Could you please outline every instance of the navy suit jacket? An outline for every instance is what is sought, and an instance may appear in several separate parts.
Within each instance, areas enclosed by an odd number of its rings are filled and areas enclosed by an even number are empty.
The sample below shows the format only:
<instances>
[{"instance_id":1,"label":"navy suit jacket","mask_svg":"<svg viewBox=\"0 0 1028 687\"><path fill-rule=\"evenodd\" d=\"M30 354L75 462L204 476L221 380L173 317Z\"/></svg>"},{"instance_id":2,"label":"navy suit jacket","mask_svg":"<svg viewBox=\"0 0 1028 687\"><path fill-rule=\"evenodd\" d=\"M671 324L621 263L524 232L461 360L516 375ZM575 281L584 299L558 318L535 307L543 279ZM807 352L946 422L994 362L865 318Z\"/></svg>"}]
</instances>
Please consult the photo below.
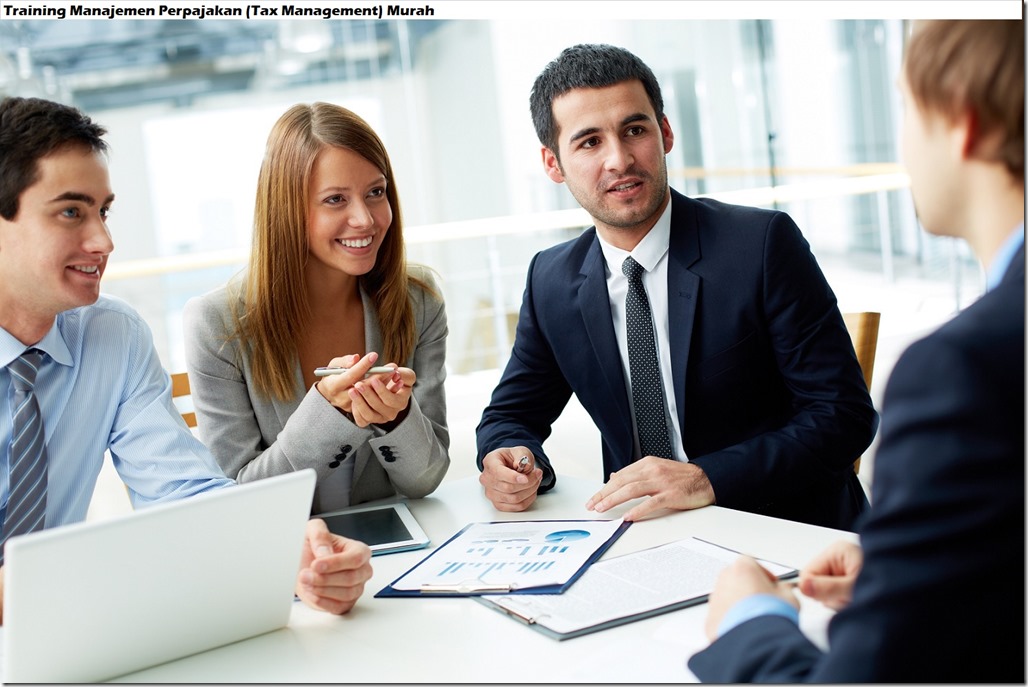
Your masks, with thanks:
<instances>
[{"instance_id":1,"label":"navy suit jacket","mask_svg":"<svg viewBox=\"0 0 1028 687\"><path fill-rule=\"evenodd\" d=\"M686 454L707 474L718 505L849 530L868 503L851 466L875 435L877 418L834 295L795 223L785 213L686 197L673 191L668 271L669 326L673 385ZM486 453L504 446L528 446L544 471L543 492L556 483L552 464L541 447L573 392L601 431L604 478L633 461L633 431L629 402L606 289L606 265L593 227L575 239L536 254L530 265L512 355L477 429L479 467Z\"/></svg>"},{"instance_id":2,"label":"navy suit jacket","mask_svg":"<svg viewBox=\"0 0 1028 687\"><path fill-rule=\"evenodd\" d=\"M911 346L896 363L883 399L881 440L876 454L870 514L860 528L864 559L851 603L829 623L830 652L822 653L787 619L763 616L743 623L691 658L688 665L701 680L713 682L900 682L1025 683L1025 277L1023 248L999 285L935 333Z\"/></svg>"}]
</instances>

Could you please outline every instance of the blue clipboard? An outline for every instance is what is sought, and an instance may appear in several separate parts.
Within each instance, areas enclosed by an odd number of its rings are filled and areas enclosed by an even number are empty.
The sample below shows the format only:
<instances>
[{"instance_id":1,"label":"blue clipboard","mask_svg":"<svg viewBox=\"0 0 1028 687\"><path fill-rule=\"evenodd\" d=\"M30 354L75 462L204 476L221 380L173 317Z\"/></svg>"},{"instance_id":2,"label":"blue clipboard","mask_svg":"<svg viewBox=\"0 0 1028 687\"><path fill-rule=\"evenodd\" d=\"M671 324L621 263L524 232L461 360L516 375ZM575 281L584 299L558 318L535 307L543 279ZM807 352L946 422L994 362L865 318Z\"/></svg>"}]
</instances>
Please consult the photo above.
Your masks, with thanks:
<instances>
[{"instance_id":1,"label":"blue clipboard","mask_svg":"<svg viewBox=\"0 0 1028 687\"><path fill-rule=\"evenodd\" d=\"M572 585L585 571L594 562L625 532L632 523L626 521L621 524L608 539L599 544L590 556L570 578L563 583L529 587L512 588L508 585L491 585L468 583L457 585L434 585L412 590L398 589L393 586L417 568L429 562L435 555L446 551L448 545L474 525L483 523L470 523L457 532L418 563L374 595L375 598L425 598L478 596L488 594L560 594ZM592 522L587 520L539 520L532 523L550 523L571 525L581 522ZM498 524L517 521L493 521L485 524Z\"/></svg>"}]
</instances>

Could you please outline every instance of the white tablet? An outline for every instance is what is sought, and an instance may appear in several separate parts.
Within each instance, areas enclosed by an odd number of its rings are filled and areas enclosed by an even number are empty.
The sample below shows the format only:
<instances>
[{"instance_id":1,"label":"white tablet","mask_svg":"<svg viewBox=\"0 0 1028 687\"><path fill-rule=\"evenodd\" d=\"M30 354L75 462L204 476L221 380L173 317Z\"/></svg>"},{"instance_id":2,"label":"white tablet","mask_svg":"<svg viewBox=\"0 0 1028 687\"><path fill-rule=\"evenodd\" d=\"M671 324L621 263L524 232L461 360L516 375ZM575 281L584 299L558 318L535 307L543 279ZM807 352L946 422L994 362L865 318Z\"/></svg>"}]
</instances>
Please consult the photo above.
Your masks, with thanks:
<instances>
[{"instance_id":1,"label":"white tablet","mask_svg":"<svg viewBox=\"0 0 1028 687\"><path fill-rule=\"evenodd\" d=\"M385 504L352 507L315 516L324 520L331 532L364 542L371 548L373 555L412 550L426 547L431 542L404 501Z\"/></svg>"}]
</instances>

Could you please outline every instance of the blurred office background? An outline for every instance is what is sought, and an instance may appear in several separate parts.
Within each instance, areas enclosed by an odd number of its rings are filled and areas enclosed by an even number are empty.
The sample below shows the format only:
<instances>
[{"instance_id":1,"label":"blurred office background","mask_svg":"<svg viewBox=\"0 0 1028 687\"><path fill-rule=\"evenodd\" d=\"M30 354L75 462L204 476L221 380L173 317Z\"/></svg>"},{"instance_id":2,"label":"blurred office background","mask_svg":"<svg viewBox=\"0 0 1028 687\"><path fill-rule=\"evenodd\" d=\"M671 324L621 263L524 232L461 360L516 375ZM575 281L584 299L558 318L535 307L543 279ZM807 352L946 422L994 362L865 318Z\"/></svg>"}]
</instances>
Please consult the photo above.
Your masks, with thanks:
<instances>
[{"instance_id":1,"label":"blurred office background","mask_svg":"<svg viewBox=\"0 0 1028 687\"><path fill-rule=\"evenodd\" d=\"M777 20L441 20L425 21L305 20L263 21L9 20L0 21L0 95L46 96L81 108L110 129L112 183L117 196L110 222L116 245L103 289L132 303L149 322L166 368L183 371L181 309L185 301L223 283L243 267L249 247L254 188L267 134L276 118L293 103L325 100L350 108L368 120L386 142L397 175L410 259L437 269L449 312L448 391L453 444L451 477L474 474L474 427L510 350L528 262L536 251L574 236L591 223L567 191L544 176L527 106L534 76L565 47L578 42L606 42L628 47L652 67L663 87L666 111L677 139L668 159L670 183L681 192L788 210L801 226L845 311L874 310L883 313L872 395L877 406L892 363L905 344L944 321L982 292L984 278L964 244L925 235L919 228L899 159L901 107L896 86L906 27L900 19L835 20L795 17ZM558 469L600 479L599 439L583 411L572 406L551 440ZM867 484L874 462L867 455L860 473Z\"/></svg>"}]
</instances>

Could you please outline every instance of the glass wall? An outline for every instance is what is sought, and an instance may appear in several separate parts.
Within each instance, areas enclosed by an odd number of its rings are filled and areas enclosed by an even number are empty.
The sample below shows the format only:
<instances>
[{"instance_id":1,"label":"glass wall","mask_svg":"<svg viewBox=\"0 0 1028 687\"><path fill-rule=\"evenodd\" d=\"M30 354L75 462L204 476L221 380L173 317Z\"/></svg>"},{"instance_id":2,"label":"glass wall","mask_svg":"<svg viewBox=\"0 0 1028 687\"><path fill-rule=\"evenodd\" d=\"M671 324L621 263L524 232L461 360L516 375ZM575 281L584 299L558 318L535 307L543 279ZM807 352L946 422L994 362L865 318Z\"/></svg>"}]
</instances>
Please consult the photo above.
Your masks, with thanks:
<instances>
[{"instance_id":1,"label":"glass wall","mask_svg":"<svg viewBox=\"0 0 1028 687\"><path fill-rule=\"evenodd\" d=\"M454 374L502 365L509 350L528 263L534 252L577 234L589 222L568 192L545 177L528 112L528 97L535 75L566 46L581 42L608 42L629 48L652 67L661 84L676 143L668 158L671 185L683 192L784 209L795 216L847 309L885 309L876 296L908 277L937 282L943 308L954 309L981 291L980 275L969 253L954 242L927 238L919 231L898 161L899 102L894 82L901 60L904 24L900 19L850 20L794 17L786 19L676 20L349 20L227 21L33 20L0 22L0 93L50 97L81 107L110 129L112 180L117 197L110 224L117 244L103 288L135 305L150 322L167 368L183 370L180 310L185 301L221 284L242 269L248 249L255 182L269 126L292 103L325 100L346 106L368 119L386 142L396 171L411 258L439 271L450 318L449 368Z\"/></svg>"}]
</instances>

